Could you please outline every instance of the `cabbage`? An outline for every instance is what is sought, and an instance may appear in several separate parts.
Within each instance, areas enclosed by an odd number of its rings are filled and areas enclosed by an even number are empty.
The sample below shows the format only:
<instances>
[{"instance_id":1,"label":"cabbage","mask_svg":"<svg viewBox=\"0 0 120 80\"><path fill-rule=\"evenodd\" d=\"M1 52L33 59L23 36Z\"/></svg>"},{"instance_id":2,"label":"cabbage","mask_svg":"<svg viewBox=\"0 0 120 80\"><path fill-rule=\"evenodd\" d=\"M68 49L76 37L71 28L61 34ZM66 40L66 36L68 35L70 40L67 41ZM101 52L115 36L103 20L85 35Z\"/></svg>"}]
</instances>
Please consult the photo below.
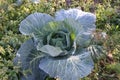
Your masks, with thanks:
<instances>
[{"instance_id":1,"label":"cabbage","mask_svg":"<svg viewBox=\"0 0 120 80\"><path fill-rule=\"evenodd\" d=\"M27 17L20 23L20 27L19 29L22 34L32 36L32 38L23 43L17 53L15 60L14 59L15 64L18 64L19 60L21 63L20 65L23 71L24 70L30 69L32 73L28 73L27 76L22 76L21 79L24 80L44 80L48 76L55 78L59 78L61 80L78 80L90 74L94 67L94 63L93 58L91 55L92 51L87 48L91 45L92 36L92 32L96 29L95 23L96 19L96 17L94 14L82 11L74 8L74 9L56 11L55 18L47 14L43 13L38 13L38 12L31 14Z\"/></svg>"}]
</instances>

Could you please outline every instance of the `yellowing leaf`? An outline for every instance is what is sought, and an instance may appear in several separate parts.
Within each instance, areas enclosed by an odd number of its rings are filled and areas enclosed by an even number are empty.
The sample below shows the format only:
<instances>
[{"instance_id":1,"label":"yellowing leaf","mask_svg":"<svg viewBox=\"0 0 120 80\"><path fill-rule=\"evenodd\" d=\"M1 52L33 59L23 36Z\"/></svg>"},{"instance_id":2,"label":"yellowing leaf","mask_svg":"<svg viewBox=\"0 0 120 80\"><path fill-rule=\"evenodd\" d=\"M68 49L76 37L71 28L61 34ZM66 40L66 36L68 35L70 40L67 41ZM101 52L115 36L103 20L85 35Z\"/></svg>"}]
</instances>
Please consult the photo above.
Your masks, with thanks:
<instances>
[{"instance_id":1,"label":"yellowing leaf","mask_svg":"<svg viewBox=\"0 0 120 80\"><path fill-rule=\"evenodd\" d=\"M73 33L72 32L70 36L73 41L75 38L75 34Z\"/></svg>"},{"instance_id":2,"label":"yellowing leaf","mask_svg":"<svg viewBox=\"0 0 120 80\"><path fill-rule=\"evenodd\" d=\"M1 45L0 48L0 54L1 54L5 55L5 51L3 47Z\"/></svg>"}]
</instances>

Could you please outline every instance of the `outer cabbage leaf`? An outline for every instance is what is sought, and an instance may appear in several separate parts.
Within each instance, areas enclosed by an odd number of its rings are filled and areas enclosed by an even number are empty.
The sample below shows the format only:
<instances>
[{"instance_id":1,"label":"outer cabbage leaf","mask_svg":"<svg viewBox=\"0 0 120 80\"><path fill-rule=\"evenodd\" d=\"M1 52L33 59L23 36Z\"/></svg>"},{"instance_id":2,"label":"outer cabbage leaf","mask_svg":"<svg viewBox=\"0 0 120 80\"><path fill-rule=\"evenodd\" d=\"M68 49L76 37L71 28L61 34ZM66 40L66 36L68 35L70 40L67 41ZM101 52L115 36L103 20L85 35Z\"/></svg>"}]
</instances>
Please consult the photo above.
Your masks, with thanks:
<instances>
[{"instance_id":1,"label":"outer cabbage leaf","mask_svg":"<svg viewBox=\"0 0 120 80\"><path fill-rule=\"evenodd\" d=\"M43 80L44 80L44 78L48 75L46 73L39 68L39 62L37 62L41 59L40 58L44 56L45 55L43 55L40 53L36 51L34 50L36 50L34 44L33 40L31 39L29 40L22 44L22 45L18 51L15 59L14 60L15 65L20 65L23 71L24 70L31 69L32 71L32 73L28 73L27 77L23 76L25 77L22 77L22 80L40 80L38 79ZM20 61L21 64L19 64ZM37 58L36 56L37 54Z\"/></svg>"},{"instance_id":2,"label":"outer cabbage leaf","mask_svg":"<svg viewBox=\"0 0 120 80\"><path fill-rule=\"evenodd\" d=\"M90 45L88 48L88 49L91 53L92 58L95 62L96 61L100 59L103 58L107 55L106 52L105 48L103 46L97 45Z\"/></svg>"},{"instance_id":3,"label":"outer cabbage leaf","mask_svg":"<svg viewBox=\"0 0 120 80\"><path fill-rule=\"evenodd\" d=\"M59 11L56 12L55 16L57 21L62 21L67 18L72 18L77 21L83 26L85 30L91 33L91 31L95 30L96 26L95 27L96 16L93 14L88 12L84 12L81 10L75 8L73 9L65 10L63 9Z\"/></svg>"},{"instance_id":4,"label":"outer cabbage leaf","mask_svg":"<svg viewBox=\"0 0 120 80\"><path fill-rule=\"evenodd\" d=\"M87 48L91 43L92 38L90 33L86 32L82 32L84 33L79 33L81 34L77 35L76 40L77 41L75 41L77 45L78 45L82 48Z\"/></svg>"},{"instance_id":5,"label":"outer cabbage leaf","mask_svg":"<svg viewBox=\"0 0 120 80\"><path fill-rule=\"evenodd\" d=\"M34 13L30 15L20 23L20 28L19 29L21 33L25 35L29 35L33 33L37 33L35 32L40 33L42 34L40 31L41 28L46 24L51 21L53 21L53 19L50 15L43 13L36 13L38 12Z\"/></svg>"},{"instance_id":6,"label":"outer cabbage leaf","mask_svg":"<svg viewBox=\"0 0 120 80\"><path fill-rule=\"evenodd\" d=\"M64 25L66 28L67 26L71 33L72 31L75 35L76 34L77 37L77 34L83 33L84 31L84 29L82 25L78 22L71 18L67 19L64 19L63 23L64 21Z\"/></svg>"},{"instance_id":7,"label":"outer cabbage leaf","mask_svg":"<svg viewBox=\"0 0 120 80\"><path fill-rule=\"evenodd\" d=\"M61 80L79 80L79 79L84 77L88 75L91 71L93 68L94 64L92 59L90 55L90 52L88 52L82 51L84 52L79 52L83 54L73 55L69 56L71 57L59 58L53 58L47 57L43 59L41 59L39 66L39 68L46 72L47 73L52 77L59 78Z\"/></svg>"}]
</instances>

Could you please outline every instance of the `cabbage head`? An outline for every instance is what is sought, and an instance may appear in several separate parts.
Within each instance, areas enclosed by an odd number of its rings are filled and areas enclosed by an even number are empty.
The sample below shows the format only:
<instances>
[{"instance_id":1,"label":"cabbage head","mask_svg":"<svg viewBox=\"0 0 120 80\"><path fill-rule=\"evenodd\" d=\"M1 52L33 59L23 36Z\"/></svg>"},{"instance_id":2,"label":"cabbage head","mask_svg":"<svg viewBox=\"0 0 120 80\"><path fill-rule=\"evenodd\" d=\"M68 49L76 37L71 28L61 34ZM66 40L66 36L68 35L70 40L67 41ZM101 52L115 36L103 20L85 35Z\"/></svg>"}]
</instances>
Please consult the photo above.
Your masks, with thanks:
<instances>
[{"instance_id":1,"label":"cabbage head","mask_svg":"<svg viewBox=\"0 0 120 80\"><path fill-rule=\"evenodd\" d=\"M93 49L95 45L96 47L100 48L100 46L96 45L91 44L92 37L92 33L96 28L95 24L96 18L94 14L87 12L74 8L72 9L65 10L63 9L55 13L55 17L50 16L49 14L41 13L36 12L36 13L31 14L22 21L21 21L20 25L19 30L23 35L29 35L31 38L21 45L21 46L16 55L16 58L14 59L14 63L17 64L20 62L21 69L24 71L29 69L31 73L27 73L26 76L21 76L21 80L44 80L48 76L62 80L78 80L90 74L94 67L94 63L93 59L94 55L90 48L91 45Z\"/></svg>"}]
</instances>

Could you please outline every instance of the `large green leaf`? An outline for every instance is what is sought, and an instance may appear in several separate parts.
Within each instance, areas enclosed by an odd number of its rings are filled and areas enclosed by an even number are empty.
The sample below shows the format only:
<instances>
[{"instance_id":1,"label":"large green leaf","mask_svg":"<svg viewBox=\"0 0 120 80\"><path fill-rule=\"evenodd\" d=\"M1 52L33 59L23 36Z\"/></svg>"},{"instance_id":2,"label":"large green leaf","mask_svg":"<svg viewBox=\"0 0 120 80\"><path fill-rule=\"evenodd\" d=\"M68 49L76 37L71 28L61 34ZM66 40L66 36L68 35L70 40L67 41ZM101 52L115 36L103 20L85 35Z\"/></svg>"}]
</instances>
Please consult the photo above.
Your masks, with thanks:
<instances>
[{"instance_id":1,"label":"large green leaf","mask_svg":"<svg viewBox=\"0 0 120 80\"><path fill-rule=\"evenodd\" d=\"M72 9L65 10L63 9L61 10L56 12L55 17L56 20L59 21L63 21L63 20L71 18L75 20L76 21L78 21L85 30L86 31L91 33L94 29L95 31L96 25L95 27L96 16L94 14L87 12L85 12L81 10L74 8ZM75 25L74 27L76 27Z\"/></svg>"},{"instance_id":2,"label":"large green leaf","mask_svg":"<svg viewBox=\"0 0 120 80\"><path fill-rule=\"evenodd\" d=\"M87 48L90 44L92 39L91 34L87 32L83 32L83 33L78 34L75 41L77 45L81 47L82 48Z\"/></svg>"},{"instance_id":3,"label":"large green leaf","mask_svg":"<svg viewBox=\"0 0 120 80\"><path fill-rule=\"evenodd\" d=\"M104 47L99 45L90 45L88 48L88 49L91 53L91 55L94 61L96 61L100 59L105 57L107 54L107 53Z\"/></svg>"},{"instance_id":4,"label":"large green leaf","mask_svg":"<svg viewBox=\"0 0 120 80\"><path fill-rule=\"evenodd\" d=\"M73 55L69 56L71 57L57 58L53 58L47 57L41 60L39 66L40 70L41 69L50 75L51 77L60 78L60 80L79 80L79 79L84 77L91 73L92 69L93 69L94 65L93 61L90 55L90 52L88 52L82 51L84 52L79 52L83 54Z\"/></svg>"},{"instance_id":5,"label":"large green leaf","mask_svg":"<svg viewBox=\"0 0 120 80\"><path fill-rule=\"evenodd\" d=\"M48 54L49 55L53 57L55 57L59 55L63 52L59 47L49 46L51 45L47 45L43 46L41 49L40 47L40 51L41 51Z\"/></svg>"},{"instance_id":6,"label":"large green leaf","mask_svg":"<svg viewBox=\"0 0 120 80\"><path fill-rule=\"evenodd\" d=\"M32 39L29 40L22 44L20 48L17 53L16 58L14 60L15 65L20 65L23 71L24 70L28 70L29 69L33 72L28 74L27 73L27 77L23 77L22 76L23 80L25 79L26 80L44 80L44 79L47 75L45 72L40 69L39 68L39 62L40 58L44 56L44 55L37 51L36 51L34 43Z\"/></svg>"},{"instance_id":7,"label":"large green leaf","mask_svg":"<svg viewBox=\"0 0 120 80\"><path fill-rule=\"evenodd\" d=\"M29 66L29 61L26 61L27 58L30 53L31 55L31 51L35 49L33 40L31 39L22 44L16 55L16 57L14 61L15 61L17 64L20 60L22 69L27 69Z\"/></svg>"},{"instance_id":8,"label":"large green leaf","mask_svg":"<svg viewBox=\"0 0 120 80\"><path fill-rule=\"evenodd\" d=\"M26 18L20 23L20 28L19 29L21 33L25 35L29 35L33 33L37 33L35 32L40 33L42 34L40 31L40 30L43 26L49 22L54 20L50 15L43 13L36 13L38 12L34 13L30 15Z\"/></svg>"}]
</instances>

